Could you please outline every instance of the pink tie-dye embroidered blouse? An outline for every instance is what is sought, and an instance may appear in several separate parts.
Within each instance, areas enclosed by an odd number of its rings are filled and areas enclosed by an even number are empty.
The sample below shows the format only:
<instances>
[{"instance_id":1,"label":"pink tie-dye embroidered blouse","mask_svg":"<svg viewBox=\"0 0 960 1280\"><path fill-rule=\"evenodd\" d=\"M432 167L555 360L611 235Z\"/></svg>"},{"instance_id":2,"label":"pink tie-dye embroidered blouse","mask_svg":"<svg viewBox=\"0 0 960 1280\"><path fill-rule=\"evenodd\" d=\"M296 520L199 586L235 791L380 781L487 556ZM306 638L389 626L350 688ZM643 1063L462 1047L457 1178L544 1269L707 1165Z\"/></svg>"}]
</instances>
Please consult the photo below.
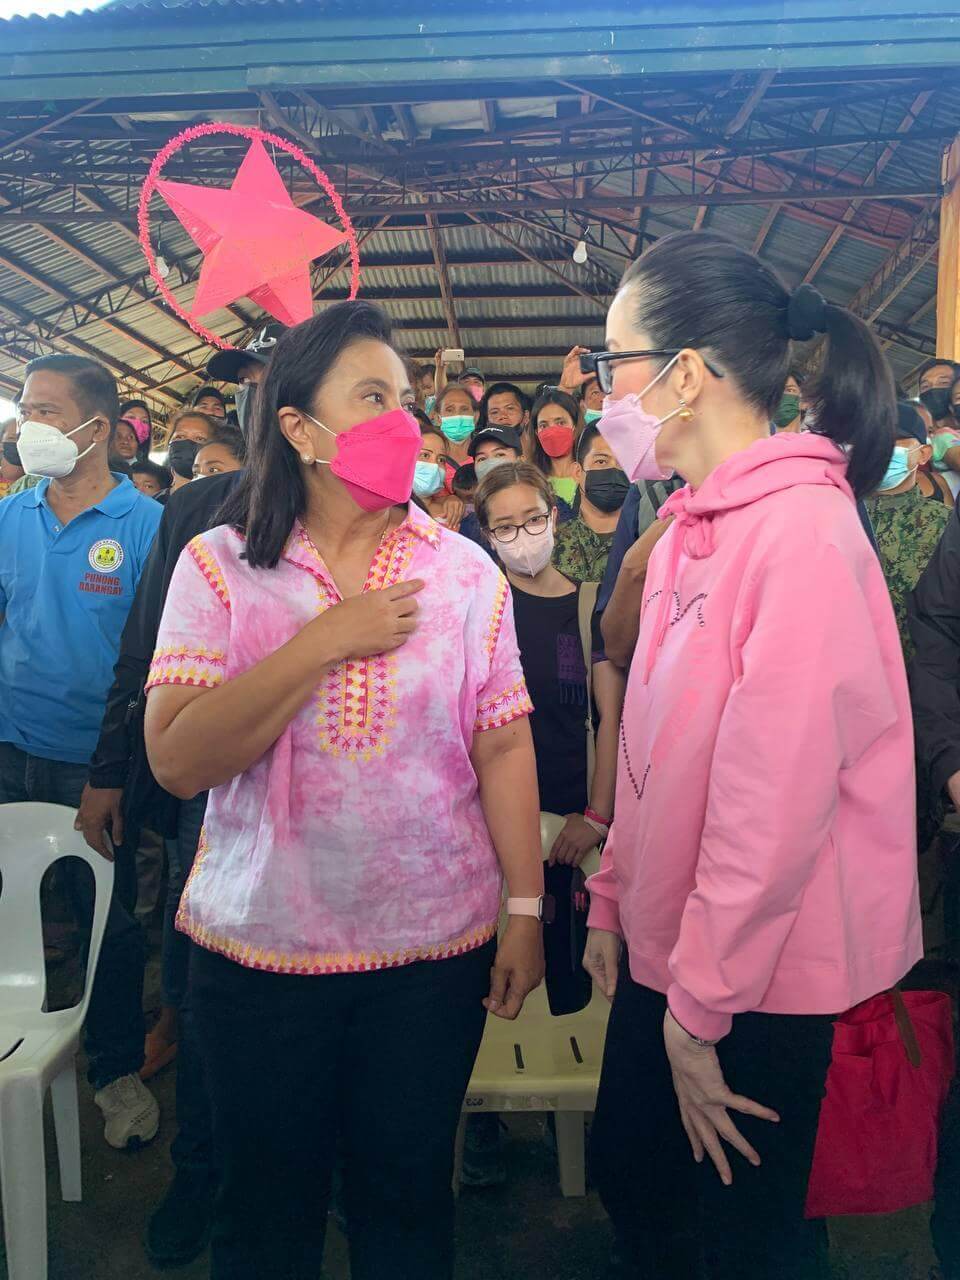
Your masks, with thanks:
<instances>
[{"instance_id":1,"label":"pink tie-dye embroidered blouse","mask_svg":"<svg viewBox=\"0 0 960 1280\"><path fill-rule=\"evenodd\" d=\"M532 710L523 679L506 581L482 549L411 506L406 521L383 541L363 590L422 577L419 630L395 653L342 663L330 672L270 750L242 775L211 791L198 855L181 901L177 925L198 943L246 966L279 972L313 974L380 968L461 953L482 944L495 933L501 890L499 867L480 805L470 754L474 733L508 723ZM242 558L243 539L226 525L193 539L180 558L170 586L147 687L171 683L213 688L255 666L341 597L316 548L298 523L275 570L250 568Z\"/></svg>"}]
</instances>

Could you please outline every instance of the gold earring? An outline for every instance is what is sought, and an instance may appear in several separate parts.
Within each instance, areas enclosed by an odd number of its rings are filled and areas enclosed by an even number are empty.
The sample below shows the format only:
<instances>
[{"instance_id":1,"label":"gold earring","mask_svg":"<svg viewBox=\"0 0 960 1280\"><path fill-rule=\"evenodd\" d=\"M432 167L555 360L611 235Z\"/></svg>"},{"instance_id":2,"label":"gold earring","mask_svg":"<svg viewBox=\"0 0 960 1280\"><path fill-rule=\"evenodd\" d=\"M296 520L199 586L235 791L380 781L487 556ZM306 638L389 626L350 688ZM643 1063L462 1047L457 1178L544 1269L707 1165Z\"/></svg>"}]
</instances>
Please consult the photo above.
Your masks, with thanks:
<instances>
[{"instance_id":1,"label":"gold earring","mask_svg":"<svg viewBox=\"0 0 960 1280\"><path fill-rule=\"evenodd\" d=\"M694 411L687 406L685 401L681 400L680 402L680 406L677 411L677 417L682 421L689 421L693 419L694 415Z\"/></svg>"}]
</instances>

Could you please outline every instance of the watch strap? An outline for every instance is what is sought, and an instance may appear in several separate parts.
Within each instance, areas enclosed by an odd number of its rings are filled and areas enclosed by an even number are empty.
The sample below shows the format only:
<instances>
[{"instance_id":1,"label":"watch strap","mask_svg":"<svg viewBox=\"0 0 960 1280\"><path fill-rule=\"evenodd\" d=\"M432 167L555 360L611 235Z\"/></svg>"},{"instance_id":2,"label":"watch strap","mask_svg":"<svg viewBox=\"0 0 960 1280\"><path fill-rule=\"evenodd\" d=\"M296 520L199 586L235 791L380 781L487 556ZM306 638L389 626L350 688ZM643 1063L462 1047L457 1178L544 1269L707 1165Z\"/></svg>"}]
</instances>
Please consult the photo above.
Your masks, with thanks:
<instances>
[{"instance_id":1,"label":"watch strap","mask_svg":"<svg viewBox=\"0 0 960 1280\"><path fill-rule=\"evenodd\" d=\"M506 905L508 916L513 915L528 916L538 919L542 919L542 897L523 898L519 897L508 897Z\"/></svg>"}]
</instances>

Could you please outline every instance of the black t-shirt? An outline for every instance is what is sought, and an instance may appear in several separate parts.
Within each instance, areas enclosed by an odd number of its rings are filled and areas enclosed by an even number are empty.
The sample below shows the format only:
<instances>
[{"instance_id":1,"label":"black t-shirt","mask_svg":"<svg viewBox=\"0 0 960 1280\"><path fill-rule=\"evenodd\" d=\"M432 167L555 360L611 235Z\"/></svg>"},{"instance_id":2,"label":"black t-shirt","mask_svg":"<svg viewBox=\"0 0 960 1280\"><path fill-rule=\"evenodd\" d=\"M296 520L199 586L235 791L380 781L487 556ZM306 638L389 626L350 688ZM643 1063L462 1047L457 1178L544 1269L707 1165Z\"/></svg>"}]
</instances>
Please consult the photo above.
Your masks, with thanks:
<instances>
[{"instance_id":1,"label":"black t-shirt","mask_svg":"<svg viewBox=\"0 0 960 1280\"><path fill-rule=\"evenodd\" d=\"M583 811L588 802L586 735L587 695L586 674L578 621L579 589L559 598L535 596L513 587L514 615L522 665L528 688L535 709L530 719L536 755L541 809L563 815Z\"/></svg>"}]
</instances>

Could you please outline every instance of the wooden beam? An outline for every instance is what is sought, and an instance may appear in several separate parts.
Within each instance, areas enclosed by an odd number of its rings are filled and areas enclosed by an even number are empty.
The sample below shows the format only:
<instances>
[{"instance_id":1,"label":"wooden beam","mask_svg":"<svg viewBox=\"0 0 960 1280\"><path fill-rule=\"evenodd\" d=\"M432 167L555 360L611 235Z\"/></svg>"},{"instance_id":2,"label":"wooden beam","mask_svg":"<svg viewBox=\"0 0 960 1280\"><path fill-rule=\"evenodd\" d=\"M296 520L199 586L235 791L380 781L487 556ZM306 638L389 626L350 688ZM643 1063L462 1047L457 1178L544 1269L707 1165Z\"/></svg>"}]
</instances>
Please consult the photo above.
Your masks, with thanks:
<instances>
[{"instance_id":1,"label":"wooden beam","mask_svg":"<svg viewBox=\"0 0 960 1280\"><path fill-rule=\"evenodd\" d=\"M814 278L844 233L845 225L852 221L860 206L860 200L853 200L848 206L841 218L841 225L833 230L803 278L803 283L810 283ZM931 89L918 94L898 126L897 133L904 134L908 132L934 93ZM863 181L865 189L874 183L895 155L900 142L889 142Z\"/></svg>"},{"instance_id":2,"label":"wooden beam","mask_svg":"<svg viewBox=\"0 0 960 1280\"><path fill-rule=\"evenodd\" d=\"M759 105L777 73L775 69L768 69L761 72L740 108L724 130L724 136L729 139L744 128ZM712 164L705 164L703 170L714 173L717 180L728 169L732 161L719 161ZM693 230L698 231L702 228L709 208L705 203L698 207L693 224ZM712 189L716 182L707 187L708 191Z\"/></svg>"},{"instance_id":3,"label":"wooden beam","mask_svg":"<svg viewBox=\"0 0 960 1280\"><path fill-rule=\"evenodd\" d=\"M945 159L943 176L946 193L941 201L937 299L936 354L950 360L960 359L960 135L958 135Z\"/></svg>"},{"instance_id":4,"label":"wooden beam","mask_svg":"<svg viewBox=\"0 0 960 1280\"><path fill-rule=\"evenodd\" d=\"M451 347L459 349L462 345L444 249L435 215L428 213L427 218L428 235L431 245L449 337Z\"/></svg>"},{"instance_id":5,"label":"wooden beam","mask_svg":"<svg viewBox=\"0 0 960 1280\"><path fill-rule=\"evenodd\" d=\"M909 232L884 261L870 279L857 292L846 306L872 323L902 292L937 252L939 235L938 224L938 208L932 207L923 211L911 227Z\"/></svg>"},{"instance_id":6,"label":"wooden beam","mask_svg":"<svg viewBox=\"0 0 960 1280\"><path fill-rule=\"evenodd\" d=\"M784 207L782 204L778 203L770 206L766 214L752 246L753 253L759 255L777 217ZM829 114L830 108L823 107L816 112L811 125L811 132L819 133ZM795 188L799 186L801 180L798 176L792 184ZM805 161L808 152L799 158Z\"/></svg>"},{"instance_id":7,"label":"wooden beam","mask_svg":"<svg viewBox=\"0 0 960 1280\"><path fill-rule=\"evenodd\" d=\"M410 107L405 104L397 103L391 106L398 126L405 142L409 145L415 144L417 137L416 125Z\"/></svg>"},{"instance_id":8,"label":"wooden beam","mask_svg":"<svg viewBox=\"0 0 960 1280\"><path fill-rule=\"evenodd\" d=\"M724 130L725 137L730 138L742 130L749 121L776 77L777 73L776 69L765 69L758 76L753 87L739 110Z\"/></svg>"}]
</instances>

